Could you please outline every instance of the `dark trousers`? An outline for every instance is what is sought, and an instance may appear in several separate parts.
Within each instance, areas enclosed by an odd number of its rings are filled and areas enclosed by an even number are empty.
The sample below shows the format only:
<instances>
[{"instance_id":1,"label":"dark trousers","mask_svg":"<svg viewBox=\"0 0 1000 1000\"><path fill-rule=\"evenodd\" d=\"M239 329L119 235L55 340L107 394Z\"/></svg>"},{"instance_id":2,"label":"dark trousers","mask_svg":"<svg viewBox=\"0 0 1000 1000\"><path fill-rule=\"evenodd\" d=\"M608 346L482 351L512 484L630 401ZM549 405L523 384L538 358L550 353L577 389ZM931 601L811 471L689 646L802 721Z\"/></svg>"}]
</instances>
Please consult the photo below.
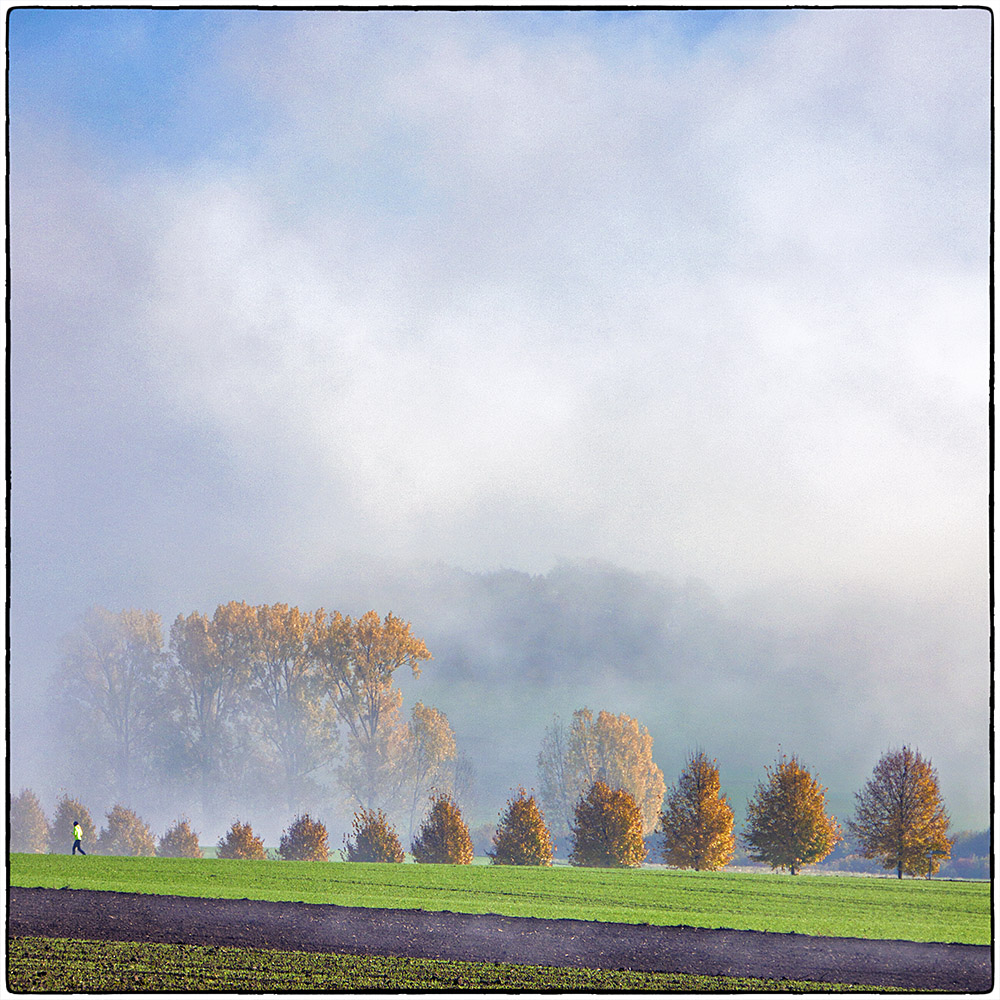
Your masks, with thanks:
<instances>
[{"instance_id":1,"label":"dark trousers","mask_svg":"<svg viewBox=\"0 0 1000 1000\"><path fill-rule=\"evenodd\" d=\"M80 854L86 855L86 853L82 847L82 842L79 840L75 840L74 843L72 853L73 854L77 853L78 850Z\"/></svg>"}]
</instances>

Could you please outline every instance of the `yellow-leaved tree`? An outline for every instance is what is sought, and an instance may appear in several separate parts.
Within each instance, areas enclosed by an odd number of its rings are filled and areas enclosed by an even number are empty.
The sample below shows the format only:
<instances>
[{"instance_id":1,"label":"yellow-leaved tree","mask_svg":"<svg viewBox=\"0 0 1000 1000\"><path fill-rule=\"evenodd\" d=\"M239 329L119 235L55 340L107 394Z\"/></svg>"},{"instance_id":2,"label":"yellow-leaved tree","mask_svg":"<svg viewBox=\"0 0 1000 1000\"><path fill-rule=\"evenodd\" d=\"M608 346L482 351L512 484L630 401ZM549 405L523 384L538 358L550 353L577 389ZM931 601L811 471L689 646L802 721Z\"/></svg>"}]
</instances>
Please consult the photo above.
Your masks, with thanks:
<instances>
[{"instance_id":1,"label":"yellow-leaved tree","mask_svg":"<svg viewBox=\"0 0 1000 1000\"><path fill-rule=\"evenodd\" d=\"M406 727L401 748L402 753L397 770L400 783L401 800L409 816L409 835L411 839L424 810L428 798L434 790L454 794L454 770L458 755L454 732L444 712L418 701L413 707L410 720Z\"/></svg>"},{"instance_id":2,"label":"yellow-leaved tree","mask_svg":"<svg viewBox=\"0 0 1000 1000\"><path fill-rule=\"evenodd\" d=\"M487 852L492 864L515 865L550 866L554 855L554 843L533 795L529 795L524 788L520 786L515 797L510 799L500 817L493 839L493 850Z\"/></svg>"},{"instance_id":3,"label":"yellow-leaved tree","mask_svg":"<svg viewBox=\"0 0 1000 1000\"><path fill-rule=\"evenodd\" d=\"M662 852L665 863L674 867L701 870L718 870L729 863L735 851L734 815L726 797L720 794L720 782L718 764L700 751L690 755L676 786L671 788L660 818L660 831L662 835Z\"/></svg>"},{"instance_id":4,"label":"yellow-leaved tree","mask_svg":"<svg viewBox=\"0 0 1000 1000\"><path fill-rule=\"evenodd\" d=\"M405 856L397 833L382 810L368 810L362 809L353 816L353 841L345 835L343 855L347 862L364 862L403 863Z\"/></svg>"},{"instance_id":5,"label":"yellow-leaved tree","mask_svg":"<svg viewBox=\"0 0 1000 1000\"><path fill-rule=\"evenodd\" d=\"M188 616L178 615L170 630L171 669L170 674L171 706L179 737L196 776L203 810L208 814L225 785L244 727L240 725L239 712L246 707L250 672L250 656L256 624L254 609L244 603L234 601L218 607L212 619L195 611Z\"/></svg>"},{"instance_id":6,"label":"yellow-leaved tree","mask_svg":"<svg viewBox=\"0 0 1000 1000\"><path fill-rule=\"evenodd\" d=\"M328 835L325 825L320 821L311 819L308 813L295 818L292 824L282 833L278 854L284 860L325 861L329 860Z\"/></svg>"},{"instance_id":7,"label":"yellow-leaved tree","mask_svg":"<svg viewBox=\"0 0 1000 1000\"><path fill-rule=\"evenodd\" d=\"M474 849L470 833L458 806L450 796L442 793L435 793L431 799L431 808L419 831L418 835L411 845L411 851L416 861L422 863L457 864L472 864Z\"/></svg>"},{"instance_id":8,"label":"yellow-leaved tree","mask_svg":"<svg viewBox=\"0 0 1000 1000\"><path fill-rule=\"evenodd\" d=\"M219 840L217 847L217 857L222 859L265 860L267 856L262 839L254 834L250 822L245 823L237 819L232 825L226 835Z\"/></svg>"},{"instance_id":9,"label":"yellow-leaved tree","mask_svg":"<svg viewBox=\"0 0 1000 1000\"><path fill-rule=\"evenodd\" d=\"M602 781L597 781L587 790L575 807L575 820L572 828L573 848L569 860L573 866L604 867L639 867L646 856L647 852L643 839L643 823L641 811L634 799L626 790L612 787Z\"/></svg>"},{"instance_id":10,"label":"yellow-leaved tree","mask_svg":"<svg viewBox=\"0 0 1000 1000\"><path fill-rule=\"evenodd\" d=\"M540 797L548 815L559 830L569 828L574 821L574 809L581 796L598 781L628 792L641 812L643 834L651 833L657 826L665 788L663 774L652 758L652 738L645 726L626 714L615 715L602 710L595 719L589 708L574 711L572 725L567 729L557 718L547 730L538 759Z\"/></svg>"},{"instance_id":11,"label":"yellow-leaved tree","mask_svg":"<svg viewBox=\"0 0 1000 1000\"><path fill-rule=\"evenodd\" d=\"M106 815L108 825L102 829L96 845L96 853L109 855L154 857L156 852L156 841L148 824L132 810L120 804L116 804Z\"/></svg>"},{"instance_id":12,"label":"yellow-leaved tree","mask_svg":"<svg viewBox=\"0 0 1000 1000\"><path fill-rule=\"evenodd\" d=\"M855 818L847 823L851 833L857 838L862 856L880 861L887 870L895 867L898 879L907 874L929 877L940 868L940 861L950 856L953 841L948 836L949 818L940 793L937 774L930 761L922 757L920 753L904 746L901 750L889 751L880 759L864 789L857 793Z\"/></svg>"},{"instance_id":13,"label":"yellow-leaved tree","mask_svg":"<svg viewBox=\"0 0 1000 1000\"><path fill-rule=\"evenodd\" d=\"M787 867L794 876L805 865L821 861L830 854L841 838L840 828L835 818L828 816L825 809L825 790L795 756L788 758L783 755L774 768L767 768L767 778L758 785L754 796L748 803L743 839L751 859L767 863L774 869Z\"/></svg>"},{"instance_id":14,"label":"yellow-leaved tree","mask_svg":"<svg viewBox=\"0 0 1000 1000\"><path fill-rule=\"evenodd\" d=\"M247 622L241 627L242 651L249 666L249 700L252 707L255 727L281 769L286 800L295 809L311 787L311 775L334 757L336 750L336 732L332 709L321 696L320 683L307 647L307 639L313 627L313 616L287 604L254 606Z\"/></svg>"},{"instance_id":15,"label":"yellow-leaved tree","mask_svg":"<svg viewBox=\"0 0 1000 1000\"><path fill-rule=\"evenodd\" d=\"M411 632L411 625L389 612L382 620L374 610L355 621L337 611L330 615L321 608L314 615L308 638L308 648L322 692L328 697L347 736L347 758L339 770L340 781L353 801L366 810L385 803L387 789L393 795L400 787L399 769L405 754L406 732L398 717L403 694L393 684L395 671L407 666L415 677L420 675L420 662L432 658L425 643Z\"/></svg>"},{"instance_id":16,"label":"yellow-leaved tree","mask_svg":"<svg viewBox=\"0 0 1000 1000\"><path fill-rule=\"evenodd\" d=\"M197 833L191 828L190 822L182 816L172 825L160 839L156 851L157 857L182 858L203 858L203 852L199 842Z\"/></svg>"}]
</instances>

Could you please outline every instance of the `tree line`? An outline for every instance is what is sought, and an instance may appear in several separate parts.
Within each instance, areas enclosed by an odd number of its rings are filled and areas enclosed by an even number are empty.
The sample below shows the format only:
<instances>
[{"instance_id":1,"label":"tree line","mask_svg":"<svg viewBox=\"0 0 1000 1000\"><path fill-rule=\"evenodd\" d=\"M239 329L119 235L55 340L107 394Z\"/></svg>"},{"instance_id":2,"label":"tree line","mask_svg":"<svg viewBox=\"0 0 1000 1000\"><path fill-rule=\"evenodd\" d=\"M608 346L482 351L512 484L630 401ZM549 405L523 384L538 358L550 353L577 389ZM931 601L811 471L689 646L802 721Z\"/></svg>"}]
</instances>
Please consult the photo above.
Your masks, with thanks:
<instances>
[{"instance_id":1,"label":"tree line","mask_svg":"<svg viewBox=\"0 0 1000 1000\"><path fill-rule=\"evenodd\" d=\"M902 875L932 876L951 853L952 842L947 835L948 819L933 766L916 751L905 747L884 754L864 788L856 794L856 813L848 823L865 856ZM742 838L752 859L795 874L804 866L824 860L841 838L840 824L825 811L825 789L795 757L781 757L758 785L750 804ZM690 755L655 824L662 860L675 869L718 870L731 863L736 845L733 810L721 792L718 765L700 751ZM639 867L647 858L643 810L631 792L598 779L585 790L573 807L571 865L592 867ZM555 845L536 798L521 787L509 800L496 825L488 855L493 864L552 865ZM200 858L203 852L186 819L178 820L155 846L150 828L131 810L115 804L96 840L97 853ZM43 851L82 828L82 839L94 839L95 828L87 808L63 795L50 826L33 792L24 789L11 803L11 850ZM470 832L459 805L445 792L430 795L430 809L409 849L417 862L471 864L475 852ZM404 854L398 834L382 810L362 809L354 814L353 839L345 837L343 856L346 861L403 862ZM327 827L306 815L298 816L282 837L278 856L288 860L328 860ZM248 823L237 820L217 846L219 858L265 859L265 848Z\"/></svg>"},{"instance_id":2,"label":"tree line","mask_svg":"<svg viewBox=\"0 0 1000 1000\"><path fill-rule=\"evenodd\" d=\"M323 790L323 780L331 780L363 819L389 812L403 819L411 837L424 813L443 797L458 806L471 787L471 765L460 755L445 713L418 702L405 720L395 673L406 668L416 677L431 653L406 620L370 611L356 620L339 612L231 602L219 606L211 617L197 612L176 617L165 645L159 616L151 612L92 609L66 639L57 688L68 736L119 802L130 803L135 787L168 774L195 787L207 814L230 785L257 784L297 813ZM548 820L547 835L579 837L581 804L609 796L618 811L639 816L624 836L637 852L634 836L663 835L663 860L681 867L710 868L728 865L736 846L731 807L719 788L718 769L701 754L694 754L665 801L665 778L652 757L652 736L635 718L581 708L567 726L558 718L546 729L538 756L539 806ZM948 823L933 767L905 747L879 762L876 782L859 795L857 816L847 826L868 851L891 798L900 817L880 842L881 857L893 853L900 872L931 874L949 852ZM824 791L795 757L777 762L750 802L742 840L751 858L794 871L828 856L843 835L838 822L825 814Z\"/></svg>"},{"instance_id":3,"label":"tree line","mask_svg":"<svg viewBox=\"0 0 1000 1000\"><path fill-rule=\"evenodd\" d=\"M732 807L721 790L718 764L701 751L691 753L677 781L664 799L661 791L652 825L645 804L651 787L662 786L662 776L648 754L642 727L631 728L630 748L613 751L610 735L623 721L601 712L596 723L585 709L575 714L573 724L567 731L557 723L548 733L539 760L543 800L558 811L565 804L567 788L578 787L583 773L586 790L575 800L569 825L573 846L570 863L628 867L640 864L648 857L643 835L653 831L660 836L661 859L670 867L717 871L732 862L737 844ZM882 755L865 787L855 794L855 814L846 824L859 846L861 856L903 874L931 877L951 854L953 841L948 835L949 820L934 767L917 751L905 746ZM747 806L747 817L740 838L751 860L795 873L828 857L843 838L841 825L826 809L826 790L796 756L781 756L758 784Z\"/></svg>"}]
</instances>

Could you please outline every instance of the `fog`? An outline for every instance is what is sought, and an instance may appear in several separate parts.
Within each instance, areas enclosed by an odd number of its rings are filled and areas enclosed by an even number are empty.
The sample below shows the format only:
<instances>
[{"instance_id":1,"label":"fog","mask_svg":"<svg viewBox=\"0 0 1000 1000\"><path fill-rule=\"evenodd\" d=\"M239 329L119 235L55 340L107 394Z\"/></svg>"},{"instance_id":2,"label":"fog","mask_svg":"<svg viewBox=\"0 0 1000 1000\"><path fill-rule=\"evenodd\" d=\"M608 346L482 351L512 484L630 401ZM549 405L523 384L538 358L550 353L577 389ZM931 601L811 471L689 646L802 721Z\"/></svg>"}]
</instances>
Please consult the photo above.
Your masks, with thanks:
<instances>
[{"instance_id":1,"label":"fog","mask_svg":"<svg viewBox=\"0 0 1000 1000\"><path fill-rule=\"evenodd\" d=\"M49 810L81 765L51 720L59 642L90 605L155 609L165 621L233 599L401 614L436 657L403 692L445 710L479 775L476 820L493 820L511 786L531 782L545 724L582 706L632 714L648 727L669 786L695 744L716 758L737 809L781 749L814 766L842 817L883 749L912 743L937 765L955 829L990 823L989 476L990 20L986 10L886 10L685 12L310 12L13 10L10 22L10 782L33 787ZM111 802L91 804L97 824Z\"/></svg>"}]
</instances>

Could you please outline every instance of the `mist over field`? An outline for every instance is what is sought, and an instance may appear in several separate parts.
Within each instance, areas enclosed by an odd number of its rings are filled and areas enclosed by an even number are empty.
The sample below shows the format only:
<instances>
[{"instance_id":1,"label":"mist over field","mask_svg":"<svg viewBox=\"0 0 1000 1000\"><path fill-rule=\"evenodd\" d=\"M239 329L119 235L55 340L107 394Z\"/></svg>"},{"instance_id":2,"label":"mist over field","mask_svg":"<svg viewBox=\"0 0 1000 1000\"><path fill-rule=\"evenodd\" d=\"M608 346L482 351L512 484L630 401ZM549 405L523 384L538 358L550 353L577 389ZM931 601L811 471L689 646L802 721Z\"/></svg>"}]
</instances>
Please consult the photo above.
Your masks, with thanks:
<instances>
[{"instance_id":1,"label":"mist over field","mask_svg":"<svg viewBox=\"0 0 1000 1000\"><path fill-rule=\"evenodd\" d=\"M164 622L232 600L401 615L434 654L418 679L400 678L406 713L417 699L445 711L477 774L474 822L492 821L513 786L535 784L535 759L547 724L584 706L634 715L650 732L669 787L692 748L719 759L723 786L738 811L779 752L796 753L828 785L832 810L844 819L883 749L909 743L934 761L956 831L990 824L989 392L990 12L976 9L559 12L320 12L19 9L10 12L10 468L9 763L12 790L31 785L47 807L86 770L51 711L62 641L90 606L155 610ZM137 806L159 834L186 806L177 788L137 792ZM255 819L273 841L290 819L280 805ZM97 824L113 802L90 802Z\"/></svg>"}]
</instances>

